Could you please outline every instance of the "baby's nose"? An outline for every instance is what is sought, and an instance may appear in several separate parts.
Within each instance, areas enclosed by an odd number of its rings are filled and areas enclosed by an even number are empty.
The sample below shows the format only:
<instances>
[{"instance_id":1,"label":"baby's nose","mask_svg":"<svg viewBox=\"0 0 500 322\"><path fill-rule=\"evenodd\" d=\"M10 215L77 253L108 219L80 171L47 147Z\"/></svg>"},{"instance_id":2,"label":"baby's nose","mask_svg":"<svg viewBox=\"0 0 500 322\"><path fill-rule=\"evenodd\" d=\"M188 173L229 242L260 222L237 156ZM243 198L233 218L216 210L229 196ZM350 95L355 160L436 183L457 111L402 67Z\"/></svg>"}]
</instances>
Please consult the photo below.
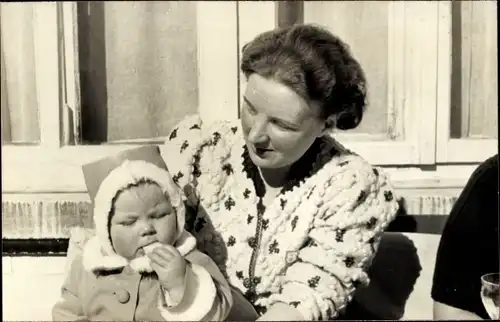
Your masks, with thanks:
<instances>
[{"instance_id":1,"label":"baby's nose","mask_svg":"<svg viewBox=\"0 0 500 322\"><path fill-rule=\"evenodd\" d=\"M153 226L149 224L148 224L142 228L141 232L141 236L145 236L154 235L156 232Z\"/></svg>"}]
</instances>

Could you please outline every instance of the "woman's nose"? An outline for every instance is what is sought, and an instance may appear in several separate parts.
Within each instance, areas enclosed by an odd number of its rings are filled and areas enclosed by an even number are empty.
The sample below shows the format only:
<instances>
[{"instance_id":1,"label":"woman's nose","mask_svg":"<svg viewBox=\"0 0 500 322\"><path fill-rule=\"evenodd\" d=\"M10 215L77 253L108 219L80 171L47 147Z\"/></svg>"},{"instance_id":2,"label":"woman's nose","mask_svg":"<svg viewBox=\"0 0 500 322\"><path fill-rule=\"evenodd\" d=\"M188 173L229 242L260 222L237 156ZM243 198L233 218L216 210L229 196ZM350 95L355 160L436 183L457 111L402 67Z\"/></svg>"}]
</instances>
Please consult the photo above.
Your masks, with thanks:
<instances>
[{"instance_id":1,"label":"woman's nose","mask_svg":"<svg viewBox=\"0 0 500 322\"><path fill-rule=\"evenodd\" d=\"M256 116L251 129L248 136L248 139L251 143L256 144L267 142L269 138L267 134L267 122L264 116L258 115L260 116Z\"/></svg>"}]
</instances>

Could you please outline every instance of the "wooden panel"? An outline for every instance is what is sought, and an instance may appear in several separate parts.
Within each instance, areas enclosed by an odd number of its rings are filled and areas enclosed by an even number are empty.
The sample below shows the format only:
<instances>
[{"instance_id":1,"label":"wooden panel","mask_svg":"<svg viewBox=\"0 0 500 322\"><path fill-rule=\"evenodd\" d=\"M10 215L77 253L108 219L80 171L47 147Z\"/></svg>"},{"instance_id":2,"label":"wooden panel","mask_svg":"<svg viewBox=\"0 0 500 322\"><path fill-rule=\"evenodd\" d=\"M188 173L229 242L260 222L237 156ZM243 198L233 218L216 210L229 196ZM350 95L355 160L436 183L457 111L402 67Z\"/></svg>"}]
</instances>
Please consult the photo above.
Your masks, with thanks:
<instances>
[{"instance_id":1,"label":"wooden panel","mask_svg":"<svg viewBox=\"0 0 500 322\"><path fill-rule=\"evenodd\" d=\"M69 237L69 228L75 226L92 227L92 206L90 202L80 201L60 201L29 200L20 202L10 201L2 201L2 234L3 238L60 238Z\"/></svg>"}]
</instances>

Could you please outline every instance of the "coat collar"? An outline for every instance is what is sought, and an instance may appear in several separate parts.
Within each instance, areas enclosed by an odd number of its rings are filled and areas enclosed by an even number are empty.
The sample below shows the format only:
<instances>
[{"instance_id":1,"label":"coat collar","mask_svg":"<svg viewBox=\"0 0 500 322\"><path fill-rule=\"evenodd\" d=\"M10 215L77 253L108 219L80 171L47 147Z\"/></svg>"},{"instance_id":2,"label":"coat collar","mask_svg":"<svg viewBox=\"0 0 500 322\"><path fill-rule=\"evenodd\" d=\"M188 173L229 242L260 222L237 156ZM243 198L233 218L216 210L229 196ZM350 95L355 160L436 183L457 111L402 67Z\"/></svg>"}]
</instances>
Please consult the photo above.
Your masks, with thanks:
<instances>
[{"instance_id":1,"label":"coat collar","mask_svg":"<svg viewBox=\"0 0 500 322\"><path fill-rule=\"evenodd\" d=\"M129 266L136 272L143 273L153 272L148 257L145 255L129 261L123 257L113 252L113 254L107 254L101 244L98 236L93 236L86 244L84 247L83 256L83 265L86 270L95 273L106 271L111 271L123 269L124 267ZM174 245L183 257L196 247L196 240L191 234L186 231L184 231Z\"/></svg>"}]
</instances>

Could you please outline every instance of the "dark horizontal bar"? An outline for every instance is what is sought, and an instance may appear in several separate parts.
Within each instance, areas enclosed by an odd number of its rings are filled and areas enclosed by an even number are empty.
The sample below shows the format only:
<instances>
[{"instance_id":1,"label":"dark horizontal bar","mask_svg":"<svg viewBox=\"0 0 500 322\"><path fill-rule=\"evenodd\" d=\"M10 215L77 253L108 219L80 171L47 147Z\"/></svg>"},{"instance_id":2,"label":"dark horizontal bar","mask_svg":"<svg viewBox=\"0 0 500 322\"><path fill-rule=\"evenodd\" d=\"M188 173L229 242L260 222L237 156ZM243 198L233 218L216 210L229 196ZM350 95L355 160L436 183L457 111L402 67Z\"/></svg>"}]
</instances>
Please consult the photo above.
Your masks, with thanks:
<instances>
[{"instance_id":1,"label":"dark horizontal bar","mask_svg":"<svg viewBox=\"0 0 500 322\"><path fill-rule=\"evenodd\" d=\"M50 239L2 239L2 256L66 256L69 238L64 238L58 239L52 238Z\"/></svg>"},{"instance_id":2,"label":"dark horizontal bar","mask_svg":"<svg viewBox=\"0 0 500 322\"><path fill-rule=\"evenodd\" d=\"M395 219L389 226L386 231L393 232L419 233L432 234L441 234L442 231L446 223L448 216L444 215L398 215Z\"/></svg>"}]
</instances>

